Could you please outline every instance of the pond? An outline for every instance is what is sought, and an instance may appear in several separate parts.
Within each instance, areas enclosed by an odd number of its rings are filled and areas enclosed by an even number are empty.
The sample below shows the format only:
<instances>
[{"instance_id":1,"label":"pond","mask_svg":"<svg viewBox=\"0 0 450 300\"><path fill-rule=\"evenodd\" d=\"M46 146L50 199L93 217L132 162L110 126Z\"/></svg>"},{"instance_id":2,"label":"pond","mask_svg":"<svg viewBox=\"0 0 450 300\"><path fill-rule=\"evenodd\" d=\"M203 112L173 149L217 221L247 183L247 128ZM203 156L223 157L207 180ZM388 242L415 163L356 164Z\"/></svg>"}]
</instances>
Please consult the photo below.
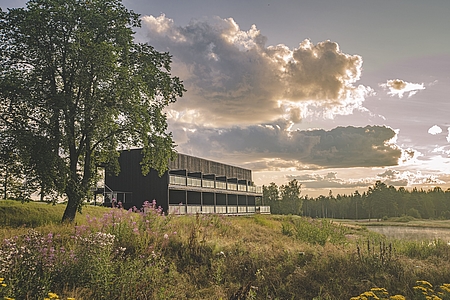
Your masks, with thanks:
<instances>
[{"instance_id":1,"label":"pond","mask_svg":"<svg viewBox=\"0 0 450 300\"><path fill-rule=\"evenodd\" d=\"M439 239L444 241L450 243L450 228L441 228L419 227L391 226L367 226L368 230L382 234L390 238L409 240L435 240Z\"/></svg>"}]
</instances>

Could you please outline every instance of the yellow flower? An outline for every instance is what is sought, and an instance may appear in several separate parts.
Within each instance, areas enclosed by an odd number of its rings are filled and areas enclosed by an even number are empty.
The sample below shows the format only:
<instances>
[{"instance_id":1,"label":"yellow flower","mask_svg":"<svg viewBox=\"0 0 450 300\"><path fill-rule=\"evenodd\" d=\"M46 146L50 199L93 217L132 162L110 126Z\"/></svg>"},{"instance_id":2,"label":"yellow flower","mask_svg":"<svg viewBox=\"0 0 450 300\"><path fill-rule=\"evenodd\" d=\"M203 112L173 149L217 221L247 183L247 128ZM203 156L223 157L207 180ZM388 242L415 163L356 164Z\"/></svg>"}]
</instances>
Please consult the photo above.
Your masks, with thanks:
<instances>
[{"instance_id":1,"label":"yellow flower","mask_svg":"<svg viewBox=\"0 0 450 300\"><path fill-rule=\"evenodd\" d=\"M416 286L414 287L413 288L413 289L422 291L422 294L427 295L428 293L428 289L422 286Z\"/></svg>"},{"instance_id":2,"label":"yellow flower","mask_svg":"<svg viewBox=\"0 0 450 300\"><path fill-rule=\"evenodd\" d=\"M364 296L367 297L371 297L375 299L379 299L379 298L376 294L371 291L367 291L369 292L365 292L362 294L360 295L364 297Z\"/></svg>"},{"instance_id":3,"label":"yellow flower","mask_svg":"<svg viewBox=\"0 0 450 300\"><path fill-rule=\"evenodd\" d=\"M430 283L427 281L423 280L419 280L415 282L418 284L423 285L429 285L427 286L432 287L431 283Z\"/></svg>"},{"instance_id":4,"label":"yellow flower","mask_svg":"<svg viewBox=\"0 0 450 300\"><path fill-rule=\"evenodd\" d=\"M439 287L444 291L448 293L450 293L450 284L444 284Z\"/></svg>"},{"instance_id":5,"label":"yellow flower","mask_svg":"<svg viewBox=\"0 0 450 300\"><path fill-rule=\"evenodd\" d=\"M390 296L390 298L388 299L393 300L406 300L406 298L402 295L393 295L395 296Z\"/></svg>"},{"instance_id":6,"label":"yellow flower","mask_svg":"<svg viewBox=\"0 0 450 300\"><path fill-rule=\"evenodd\" d=\"M376 287L378 288L371 288L371 291L374 292L380 292L387 295L388 294L389 294L385 288L380 288Z\"/></svg>"},{"instance_id":7,"label":"yellow flower","mask_svg":"<svg viewBox=\"0 0 450 300\"><path fill-rule=\"evenodd\" d=\"M75 300L75 298L69 297L68 296L67 300Z\"/></svg>"},{"instance_id":8,"label":"yellow flower","mask_svg":"<svg viewBox=\"0 0 450 300\"><path fill-rule=\"evenodd\" d=\"M52 299L59 299L59 296L55 293L49 292L48 295L49 298Z\"/></svg>"}]
</instances>

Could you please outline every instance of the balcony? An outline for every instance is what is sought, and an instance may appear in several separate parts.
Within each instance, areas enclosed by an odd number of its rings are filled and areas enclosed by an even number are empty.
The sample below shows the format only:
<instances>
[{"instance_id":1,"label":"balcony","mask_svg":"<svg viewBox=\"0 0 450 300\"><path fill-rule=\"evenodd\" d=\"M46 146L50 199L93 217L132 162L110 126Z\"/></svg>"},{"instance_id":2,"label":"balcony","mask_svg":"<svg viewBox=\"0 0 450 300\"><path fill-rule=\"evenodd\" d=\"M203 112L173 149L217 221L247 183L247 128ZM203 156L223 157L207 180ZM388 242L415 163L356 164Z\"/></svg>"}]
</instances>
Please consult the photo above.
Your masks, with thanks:
<instances>
[{"instance_id":1,"label":"balcony","mask_svg":"<svg viewBox=\"0 0 450 300\"><path fill-rule=\"evenodd\" d=\"M169 214L183 215L188 214L219 214L238 215L242 215L258 213L265 214L270 214L270 206L229 206L219 205L215 206L211 205L169 205Z\"/></svg>"},{"instance_id":2,"label":"balcony","mask_svg":"<svg viewBox=\"0 0 450 300\"><path fill-rule=\"evenodd\" d=\"M169 178L169 183L175 185L186 185L186 177L180 176L170 175Z\"/></svg>"},{"instance_id":3,"label":"balcony","mask_svg":"<svg viewBox=\"0 0 450 300\"><path fill-rule=\"evenodd\" d=\"M203 188L214 189L235 191L262 194L262 187L258 186L241 184L230 182L223 181L219 180L203 179L197 177L193 177L177 175L172 175L172 173L169 177L169 184L174 185L186 186Z\"/></svg>"},{"instance_id":4,"label":"balcony","mask_svg":"<svg viewBox=\"0 0 450 300\"><path fill-rule=\"evenodd\" d=\"M187 185L189 186L202 187L202 180L197 178L195 178L187 177Z\"/></svg>"}]
</instances>

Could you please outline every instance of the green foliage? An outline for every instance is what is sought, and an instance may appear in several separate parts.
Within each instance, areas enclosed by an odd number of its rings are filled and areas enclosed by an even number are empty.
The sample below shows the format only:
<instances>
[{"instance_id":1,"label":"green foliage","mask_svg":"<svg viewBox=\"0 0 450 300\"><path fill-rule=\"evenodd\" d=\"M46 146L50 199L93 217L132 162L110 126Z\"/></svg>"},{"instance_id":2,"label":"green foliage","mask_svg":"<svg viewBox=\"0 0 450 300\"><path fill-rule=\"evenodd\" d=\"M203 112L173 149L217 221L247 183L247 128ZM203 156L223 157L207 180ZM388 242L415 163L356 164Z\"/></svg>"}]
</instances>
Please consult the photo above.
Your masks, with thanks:
<instances>
[{"instance_id":1,"label":"green foliage","mask_svg":"<svg viewBox=\"0 0 450 300\"><path fill-rule=\"evenodd\" d=\"M274 183L272 183L268 186L263 186L263 201L264 205L269 205L271 209L271 214L301 215L302 211L302 200L300 196L301 190L301 184L295 179L289 182L285 185L279 187Z\"/></svg>"},{"instance_id":2,"label":"green foliage","mask_svg":"<svg viewBox=\"0 0 450 300\"><path fill-rule=\"evenodd\" d=\"M74 298L78 300L97 299L324 299L349 299L356 295L368 296L370 291L380 298L388 291L396 296L404 295L408 299L420 299L416 281L425 278L437 285L432 291L437 296L450 277L450 263L447 255L450 248L445 242L435 246L425 243L416 251L428 251L426 258L407 251L408 245L401 245L398 241L388 242L380 235L372 235L367 239L367 231L350 231L328 220L312 220L296 216L259 215L244 217L228 217L215 215L165 216L150 202L141 210L125 211L117 208L101 209L105 213L98 216L77 215L77 225L61 224L30 229L9 229L9 235L0 243L0 275L5 286L0 287L0 295L22 299L44 299L50 292L59 294L61 299ZM37 206L45 204L26 203L21 205ZM58 209L58 205L47 207Z\"/></svg>"},{"instance_id":3,"label":"green foliage","mask_svg":"<svg viewBox=\"0 0 450 300\"><path fill-rule=\"evenodd\" d=\"M417 209L413 208L410 208L407 213L409 217L410 216L414 218L419 219L421 218L420 212Z\"/></svg>"},{"instance_id":4,"label":"green foliage","mask_svg":"<svg viewBox=\"0 0 450 300\"><path fill-rule=\"evenodd\" d=\"M333 222L326 219L316 220L308 218L299 218L291 217L282 223L282 233L286 235L291 236L311 244L317 244L324 246L327 242L334 243L341 243L345 242L345 235L347 230L344 226L337 224L333 224Z\"/></svg>"},{"instance_id":5,"label":"green foliage","mask_svg":"<svg viewBox=\"0 0 450 300\"><path fill-rule=\"evenodd\" d=\"M302 209L304 216L324 218L349 219L364 219L386 220L398 221L401 216L406 223L408 217L419 219L450 219L450 189L444 191L438 187L427 190L419 190L415 188L409 191L402 187L397 189L393 186L389 186L378 180L373 186L368 188L367 192L361 194L357 191L349 195L338 195L334 197L331 192L328 196L321 196L314 198L302 197L303 204Z\"/></svg>"},{"instance_id":6,"label":"green foliage","mask_svg":"<svg viewBox=\"0 0 450 300\"><path fill-rule=\"evenodd\" d=\"M431 241L406 241L400 240L394 241L394 246L397 252L408 257L413 258L424 260L434 257L434 258L443 259L447 260L450 259L450 248L449 244L445 241L438 239Z\"/></svg>"},{"instance_id":7,"label":"green foliage","mask_svg":"<svg viewBox=\"0 0 450 300\"><path fill-rule=\"evenodd\" d=\"M65 208L64 204L59 204L53 205L52 203L36 202L25 202L9 200L0 200L0 227L26 227L28 228L60 223L61 217ZM102 216L107 209L103 207L85 206L84 213L92 216L97 215ZM81 215L77 215L81 217L76 219L78 224L85 223Z\"/></svg>"},{"instance_id":8,"label":"green foliage","mask_svg":"<svg viewBox=\"0 0 450 300\"><path fill-rule=\"evenodd\" d=\"M172 136L167 130L167 123L163 109L183 94L184 88L180 80L170 74L171 56L167 53L159 53L149 45L134 43L133 28L140 26L139 15L129 10L118 0L29 0L26 8L12 9L0 15L0 51L2 59L0 63L0 131L1 136L0 149L6 149L12 145L29 180L45 194L54 192L58 195L65 194L69 200L62 219L73 222L77 210L81 210L82 202L90 196L90 188L96 180L96 167L100 165L117 165L118 149L122 147L143 147L142 172L147 173L151 167L162 173L166 170L168 160L174 156Z\"/></svg>"}]
</instances>

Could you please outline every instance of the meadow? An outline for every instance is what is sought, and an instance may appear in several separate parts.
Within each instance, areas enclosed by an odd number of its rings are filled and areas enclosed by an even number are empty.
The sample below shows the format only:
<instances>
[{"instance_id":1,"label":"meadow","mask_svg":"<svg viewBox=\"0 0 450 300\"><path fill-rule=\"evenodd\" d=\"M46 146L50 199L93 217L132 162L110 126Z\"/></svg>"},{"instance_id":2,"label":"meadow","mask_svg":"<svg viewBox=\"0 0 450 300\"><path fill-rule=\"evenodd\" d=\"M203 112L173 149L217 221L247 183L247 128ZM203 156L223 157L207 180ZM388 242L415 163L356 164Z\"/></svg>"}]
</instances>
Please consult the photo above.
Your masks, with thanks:
<instances>
[{"instance_id":1,"label":"meadow","mask_svg":"<svg viewBox=\"0 0 450 300\"><path fill-rule=\"evenodd\" d=\"M354 224L342 224L326 219L314 219L295 216L264 215L236 216L209 215L167 216L153 203L146 203L143 208L132 210L87 206L76 217L75 224L59 224L65 206L40 203L23 203L12 201L0 201L0 299L120 299L349 299L450 299L450 246L441 240L419 241L393 240L369 231L365 227Z\"/></svg>"}]
</instances>

